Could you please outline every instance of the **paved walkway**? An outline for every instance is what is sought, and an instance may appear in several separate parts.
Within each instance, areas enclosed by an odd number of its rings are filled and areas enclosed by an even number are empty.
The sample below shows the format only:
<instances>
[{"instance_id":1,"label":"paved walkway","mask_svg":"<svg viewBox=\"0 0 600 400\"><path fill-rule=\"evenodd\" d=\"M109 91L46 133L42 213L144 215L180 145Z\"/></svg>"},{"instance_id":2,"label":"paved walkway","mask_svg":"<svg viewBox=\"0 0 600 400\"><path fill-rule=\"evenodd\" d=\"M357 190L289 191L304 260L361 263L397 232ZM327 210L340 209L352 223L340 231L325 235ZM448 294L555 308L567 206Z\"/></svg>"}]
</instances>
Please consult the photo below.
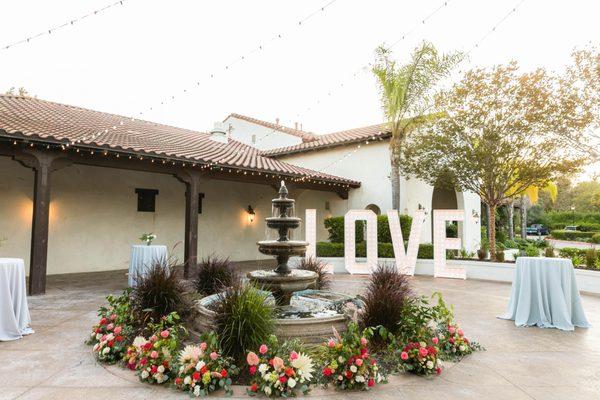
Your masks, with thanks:
<instances>
[{"instance_id":1,"label":"paved walkway","mask_svg":"<svg viewBox=\"0 0 600 400\"><path fill-rule=\"evenodd\" d=\"M507 304L511 285L470 280L466 281L417 277L412 281L416 290L424 295L440 290L448 302L455 305L456 314L468 337L481 342L487 349L445 369L441 376L427 379L405 375L391 378L390 382L369 392L347 394L317 388L309 398L340 399L487 399L545 399L600 399L600 297L584 296L583 302L588 318L595 328L568 333L552 329L516 328L512 322L496 319ZM187 399L187 394L139 383L133 373L117 367L105 367L95 362L88 347L83 342L96 318L96 309L108 292L117 292L127 284L123 271L50 277L48 292L45 296L29 298L35 334L18 341L0 343L0 399L152 399ZM365 282L364 278L346 275L336 277L334 289L350 293L359 293ZM243 387L236 388L235 397L246 398Z\"/></svg>"}]
</instances>

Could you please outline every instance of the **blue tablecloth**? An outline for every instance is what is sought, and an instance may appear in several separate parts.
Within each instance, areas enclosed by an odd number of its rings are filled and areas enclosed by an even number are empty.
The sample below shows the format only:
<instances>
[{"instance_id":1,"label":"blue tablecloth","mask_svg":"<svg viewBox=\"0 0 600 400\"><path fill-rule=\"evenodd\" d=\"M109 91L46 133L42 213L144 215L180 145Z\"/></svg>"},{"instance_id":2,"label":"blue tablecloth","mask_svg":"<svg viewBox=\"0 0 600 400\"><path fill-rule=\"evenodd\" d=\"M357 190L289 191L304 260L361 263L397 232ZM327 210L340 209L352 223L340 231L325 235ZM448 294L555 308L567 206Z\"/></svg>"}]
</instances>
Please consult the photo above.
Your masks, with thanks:
<instances>
[{"instance_id":1,"label":"blue tablecloth","mask_svg":"<svg viewBox=\"0 0 600 400\"><path fill-rule=\"evenodd\" d=\"M131 255L128 278L129 286L133 287L136 286L135 278L139 275L143 275L147 269L153 266L154 264L159 263L167 268L167 247L163 245L133 245Z\"/></svg>"},{"instance_id":2,"label":"blue tablecloth","mask_svg":"<svg viewBox=\"0 0 600 400\"><path fill-rule=\"evenodd\" d=\"M505 314L498 318L513 320L517 326L537 326L545 328L556 328L569 331L574 330L574 326L585 328L591 327L585 316L576 282L573 266L570 259L537 257L518 257L516 264L516 272L512 287L508 308Z\"/></svg>"}]
</instances>

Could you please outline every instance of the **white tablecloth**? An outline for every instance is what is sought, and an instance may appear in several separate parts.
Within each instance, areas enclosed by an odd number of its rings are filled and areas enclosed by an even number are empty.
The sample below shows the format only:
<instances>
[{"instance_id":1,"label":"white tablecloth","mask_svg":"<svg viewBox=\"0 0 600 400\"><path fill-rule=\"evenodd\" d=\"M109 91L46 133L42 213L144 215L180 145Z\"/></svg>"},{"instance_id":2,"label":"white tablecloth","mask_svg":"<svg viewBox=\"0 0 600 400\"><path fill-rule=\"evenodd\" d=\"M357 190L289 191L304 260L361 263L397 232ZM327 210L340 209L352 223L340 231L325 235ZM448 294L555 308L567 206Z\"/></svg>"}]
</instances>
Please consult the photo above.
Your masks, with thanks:
<instances>
[{"instance_id":1,"label":"white tablecloth","mask_svg":"<svg viewBox=\"0 0 600 400\"><path fill-rule=\"evenodd\" d=\"M28 308L26 286L24 263L22 259L10 258L0 258L0 341L6 341L20 339L24 335L35 333L29 326L31 322L30 315Z\"/></svg>"},{"instance_id":2,"label":"white tablecloth","mask_svg":"<svg viewBox=\"0 0 600 400\"><path fill-rule=\"evenodd\" d=\"M574 330L574 326L585 328L590 327L584 313L571 259L536 257L518 257L516 264L516 272L512 287L509 303L506 313L499 318L514 320L517 326L537 326L545 328L557 328L563 330Z\"/></svg>"},{"instance_id":3,"label":"white tablecloth","mask_svg":"<svg viewBox=\"0 0 600 400\"><path fill-rule=\"evenodd\" d=\"M167 266L167 247L163 245L133 245L132 248L129 270L129 276L128 278L129 286L133 287L136 286L135 278L140 274L143 275L147 269L151 267L159 261L163 266Z\"/></svg>"}]
</instances>

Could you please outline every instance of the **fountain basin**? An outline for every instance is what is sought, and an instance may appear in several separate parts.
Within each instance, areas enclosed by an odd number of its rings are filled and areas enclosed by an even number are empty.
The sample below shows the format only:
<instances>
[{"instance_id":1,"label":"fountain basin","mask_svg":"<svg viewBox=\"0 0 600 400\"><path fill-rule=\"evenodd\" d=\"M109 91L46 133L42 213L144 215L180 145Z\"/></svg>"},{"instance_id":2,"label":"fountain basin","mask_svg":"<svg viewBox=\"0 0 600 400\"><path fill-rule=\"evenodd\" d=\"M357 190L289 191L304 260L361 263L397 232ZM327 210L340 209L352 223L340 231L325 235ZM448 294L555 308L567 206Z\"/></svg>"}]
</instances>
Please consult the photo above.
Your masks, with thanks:
<instances>
[{"instance_id":1,"label":"fountain basin","mask_svg":"<svg viewBox=\"0 0 600 400\"><path fill-rule=\"evenodd\" d=\"M358 308L345 307L349 304L356 304L356 300L348 295L333 292L316 290L307 290L293 294L290 306L278 308L277 313L280 317L275 319L275 334L281 341L296 338L307 344L314 344L321 343L332 336L332 327L341 333L346 331L348 322L353 316L353 312ZM194 321L193 330L197 332L206 332L214 329L214 319L216 314L211 308L211 304L219 299L219 295L215 294L196 301L195 306L198 316ZM269 292L265 292L268 301L276 302ZM295 314L294 310L303 310Z\"/></svg>"},{"instance_id":2,"label":"fountain basin","mask_svg":"<svg viewBox=\"0 0 600 400\"><path fill-rule=\"evenodd\" d=\"M315 288L318 275L314 271L301 270L295 269L286 274L282 274L271 270L258 270L249 272L247 276L251 282L255 283L262 289L271 292L279 305L289 305L293 292L300 291L311 288Z\"/></svg>"}]
</instances>

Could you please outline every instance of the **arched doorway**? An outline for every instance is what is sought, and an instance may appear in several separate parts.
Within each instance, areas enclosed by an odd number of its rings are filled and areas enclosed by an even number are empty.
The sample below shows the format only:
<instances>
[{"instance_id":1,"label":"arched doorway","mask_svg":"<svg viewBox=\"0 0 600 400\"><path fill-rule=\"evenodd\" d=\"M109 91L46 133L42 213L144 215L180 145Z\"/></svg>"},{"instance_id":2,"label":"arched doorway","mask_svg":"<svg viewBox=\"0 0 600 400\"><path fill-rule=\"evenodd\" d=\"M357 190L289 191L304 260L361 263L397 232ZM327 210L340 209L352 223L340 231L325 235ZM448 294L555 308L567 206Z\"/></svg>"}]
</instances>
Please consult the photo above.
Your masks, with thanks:
<instances>
[{"instance_id":1,"label":"arched doorway","mask_svg":"<svg viewBox=\"0 0 600 400\"><path fill-rule=\"evenodd\" d=\"M444 185L436 184L433 191L432 198L432 217L433 215L433 210L440 209L458 209L458 205L457 196L455 190ZM458 237L458 222L454 221L448 221L446 231L447 237ZM433 231L433 217L432 219L432 233Z\"/></svg>"},{"instance_id":2,"label":"arched doorway","mask_svg":"<svg viewBox=\"0 0 600 400\"><path fill-rule=\"evenodd\" d=\"M365 209L373 211L376 215L381 215L381 211L380 207L374 204L370 204L366 206Z\"/></svg>"}]
</instances>

